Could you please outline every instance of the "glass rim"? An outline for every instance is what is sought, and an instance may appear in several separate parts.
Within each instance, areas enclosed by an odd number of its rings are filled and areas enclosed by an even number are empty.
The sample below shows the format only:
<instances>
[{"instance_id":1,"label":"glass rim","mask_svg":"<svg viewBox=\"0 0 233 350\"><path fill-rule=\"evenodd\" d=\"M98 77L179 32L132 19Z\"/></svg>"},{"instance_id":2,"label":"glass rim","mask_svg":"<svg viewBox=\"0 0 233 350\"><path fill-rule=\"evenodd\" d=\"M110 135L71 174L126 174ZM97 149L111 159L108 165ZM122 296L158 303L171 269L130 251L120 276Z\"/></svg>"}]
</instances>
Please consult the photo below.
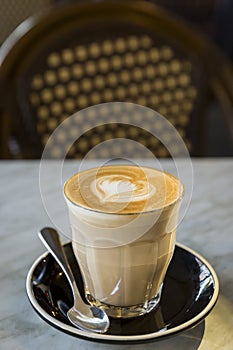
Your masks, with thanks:
<instances>
[{"instance_id":1,"label":"glass rim","mask_svg":"<svg viewBox=\"0 0 233 350\"><path fill-rule=\"evenodd\" d=\"M92 169L96 169L99 167L94 167L76 173L69 177L65 182L63 186L63 195L65 199L75 207L88 211L95 213L107 215L129 216L134 216L150 214L164 211L175 205L177 203L184 197L184 186L180 179L178 178L174 175L166 171L155 168L148 166L139 166L142 168L155 170L162 173L174 178L179 184L179 194L177 198L173 201L159 208L156 208L152 210L148 210L135 212L130 212L126 213L122 212L111 212L93 208L87 207L84 206L73 201L69 198L68 197L65 192L65 188L69 181L72 177L84 172L87 172ZM115 166L113 167L118 166L122 167L127 166L134 167L138 167L138 165L137 165L116 164L118 165L105 165L102 167Z\"/></svg>"}]
</instances>

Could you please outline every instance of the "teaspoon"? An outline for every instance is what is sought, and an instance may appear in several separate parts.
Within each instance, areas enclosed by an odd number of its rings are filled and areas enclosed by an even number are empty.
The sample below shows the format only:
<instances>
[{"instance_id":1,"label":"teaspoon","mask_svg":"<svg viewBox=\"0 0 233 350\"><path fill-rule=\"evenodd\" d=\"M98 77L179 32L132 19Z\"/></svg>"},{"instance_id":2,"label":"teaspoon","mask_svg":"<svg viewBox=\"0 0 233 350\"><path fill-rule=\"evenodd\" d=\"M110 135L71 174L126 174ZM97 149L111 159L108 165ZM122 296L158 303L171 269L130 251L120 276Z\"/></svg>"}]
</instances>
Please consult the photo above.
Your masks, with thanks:
<instances>
[{"instance_id":1,"label":"teaspoon","mask_svg":"<svg viewBox=\"0 0 233 350\"><path fill-rule=\"evenodd\" d=\"M108 329L110 325L109 319L106 313L102 309L88 305L82 300L71 269L66 256L57 231L53 228L45 227L39 231L38 235L41 240L45 246L55 259L62 269L66 276L70 284L73 293L74 301L74 306L68 310L67 315L68 318L71 323L82 330L89 331L97 333L105 333Z\"/></svg>"}]
</instances>

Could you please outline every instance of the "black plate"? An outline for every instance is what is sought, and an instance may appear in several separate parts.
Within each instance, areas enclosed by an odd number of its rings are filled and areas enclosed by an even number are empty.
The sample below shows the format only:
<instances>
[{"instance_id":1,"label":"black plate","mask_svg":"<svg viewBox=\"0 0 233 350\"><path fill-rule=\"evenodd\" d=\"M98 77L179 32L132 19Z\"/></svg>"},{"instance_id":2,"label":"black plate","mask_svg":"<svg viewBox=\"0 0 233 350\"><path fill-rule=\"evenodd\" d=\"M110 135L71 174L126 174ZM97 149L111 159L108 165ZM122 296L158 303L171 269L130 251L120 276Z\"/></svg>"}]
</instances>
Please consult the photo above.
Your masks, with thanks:
<instances>
[{"instance_id":1,"label":"black plate","mask_svg":"<svg viewBox=\"0 0 233 350\"><path fill-rule=\"evenodd\" d=\"M71 290L67 280L61 269L49 252L38 258L33 265L28 273L26 284L26 288L29 299L33 307L43 319L56 328L73 336L95 341L114 343L136 343L157 340L169 335L173 335L192 327L202 321L212 309L216 303L219 292L219 283L215 272L208 262L198 254L192 250L177 243L171 263L167 272L164 284L160 306L146 315L129 319L118 319L110 318L111 326L107 333L103 334L96 334L89 332L80 330L71 325L66 315L67 311L72 305L73 298ZM82 278L73 253L70 242L64 246L71 265L77 277L77 283L84 299Z\"/></svg>"}]
</instances>

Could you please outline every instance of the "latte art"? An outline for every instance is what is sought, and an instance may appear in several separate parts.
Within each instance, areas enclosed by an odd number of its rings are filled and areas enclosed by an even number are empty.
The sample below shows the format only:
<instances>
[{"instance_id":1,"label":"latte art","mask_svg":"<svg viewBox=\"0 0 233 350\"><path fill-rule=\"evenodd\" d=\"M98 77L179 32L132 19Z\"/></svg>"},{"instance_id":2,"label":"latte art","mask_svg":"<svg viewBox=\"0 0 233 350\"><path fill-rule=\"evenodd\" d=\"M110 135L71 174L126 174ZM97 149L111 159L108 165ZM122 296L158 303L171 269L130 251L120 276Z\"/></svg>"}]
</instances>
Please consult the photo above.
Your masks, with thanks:
<instances>
[{"instance_id":1,"label":"latte art","mask_svg":"<svg viewBox=\"0 0 233 350\"><path fill-rule=\"evenodd\" d=\"M74 204L91 210L109 213L123 213L121 214L146 212L161 208L174 202L180 196L181 188L176 178L171 175L152 168L126 165L116 165L112 166L105 166L98 168L94 168L75 174L66 183L64 189L66 197Z\"/></svg>"},{"instance_id":2,"label":"latte art","mask_svg":"<svg viewBox=\"0 0 233 350\"><path fill-rule=\"evenodd\" d=\"M93 180L91 184L91 189L94 195L99 198L100 202L115 202L117 201L122 203L135 202L145 200L152 196L156 190L154 186L150 184L146 181L141 180L133 181L132 177L128 176L111 175L109 176L104 176L100 178Z\"/></svg>"}]
</instances>

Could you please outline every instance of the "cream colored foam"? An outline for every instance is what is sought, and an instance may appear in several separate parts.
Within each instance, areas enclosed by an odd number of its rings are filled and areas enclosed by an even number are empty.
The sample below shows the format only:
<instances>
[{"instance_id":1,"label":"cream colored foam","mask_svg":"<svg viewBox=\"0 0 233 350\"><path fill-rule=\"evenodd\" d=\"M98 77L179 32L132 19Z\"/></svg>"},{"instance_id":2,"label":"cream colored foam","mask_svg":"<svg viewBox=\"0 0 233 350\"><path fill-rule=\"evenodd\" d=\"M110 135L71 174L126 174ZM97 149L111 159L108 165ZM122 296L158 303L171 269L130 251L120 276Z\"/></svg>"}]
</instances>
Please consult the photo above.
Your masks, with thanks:
<instances>
[{"instance_id":1,"label":"cream colored foam","mask_svg":"<svg viewBox=\"0 0 233 350\"><path fill-rule=\"evenodd\" d=\"M113 213L132 213L149 211L163 207L173 202L179 197L181 189L180 184L175 177L171 175L152 168L143 168L135 166L117 165L115 166L107 166L99 168L95 168L76 174L68 180L65 186L65 193L67 198L72 202L83 207L104 212Z\"/></svg>"}]
</instances>

